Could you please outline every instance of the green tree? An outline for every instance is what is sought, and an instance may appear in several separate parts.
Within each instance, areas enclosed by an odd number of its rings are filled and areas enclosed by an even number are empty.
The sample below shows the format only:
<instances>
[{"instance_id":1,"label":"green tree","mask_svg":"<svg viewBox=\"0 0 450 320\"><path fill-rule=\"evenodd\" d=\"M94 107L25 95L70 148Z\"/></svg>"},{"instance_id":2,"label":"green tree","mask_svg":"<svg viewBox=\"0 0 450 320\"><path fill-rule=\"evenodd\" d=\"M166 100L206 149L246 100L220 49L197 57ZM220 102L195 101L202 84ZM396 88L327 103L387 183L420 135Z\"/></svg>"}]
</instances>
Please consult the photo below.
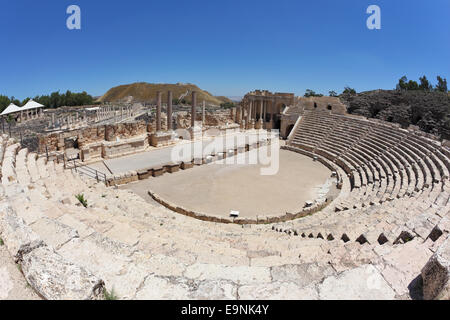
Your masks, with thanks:
<instances>
[{"instance_id":1,"label":"green tree","mask_svg":"<svg viewBox=\"0 0 450 320\"><path fill-rule=\"evenodd\" d=\"M329 96L332 97L336 97L339 95L334 91L329 91Z\"/></svg>"},{"instance_id":2,"label":"green tree","mask_svg":"<svg viewBox=\"0 0 450 320\"><path fill-rule=\"evenodd\" d=\"M347 86L346 86L343 91L342 94L347 94L354 95L356 94L356 90Z\"/></svg>"},{"instance_id":3,"label":"green tree","mask_svg":"<svg viewBox=\"0 0 450 320\"><path fill-rule=\"evenodd\" d=\"M449 91L448 90L447 86L447 82L446 78L442 78L439 76L437 76L438 85L437 83L436 87L436 91L445 92Z\"/></svg>"},{"instance_id":4,"label":"green tree","mask_svg":"<svg viewBox=\"0 0 450 320\"><path fill-rule=\"evenodd\" d=\"M11 102L11 101L9 97L2 95L0 95L0 107L1 113Z\"/></svg>"},{"instance_id":5,"label":"green tree","mask_svg":"<svg viewBox=\"0 0 450 320\"><path fill-rule=\"evenodd\" d=\"M432 87L432 86L428 80L427 79L425 75L423 77L419 78L420 82L419 89L426 91L431 91Z\"/></svg>"},{"instance_id":6,"label":"green tree","mask_svg":"<svg viewBox=\"0 0 450 320\"><path fill-rule=\"evenodd\" d=\"M225 103L221 103L220 106L223 108L227 109L235 107L235 104L231 102L223 102Z\"/></svg>"},{"instance_id":7,"label":"green tree","mask_svg":"<svg viewBox=\"0 0 450 320\"><path fill-rule=\"evenodd\" d=\"M417 82L412 80L409 80L407 84L407 90L418 90L419 88L419 86Z\"/></svg>"},{"instance_id":8,"label":"green tree","mask_svg":"<svg viewBox=\"0 0 450 320\"><path fill-rule=\"evenodd\" d=\"M314 91L310 89L306 89L306 91L304 95L304 97L319 97L323 96L322 94L318 94Z\"/></svg>"},{"instance_id":9,"label":"green tree","mask_svg":"<svg viewBox=\"0 0 450 320\"><path fill-rule=\"evenodd\" d=\"M397 85L397 89L400 90L407 90L407 82L408 80L406 76L404 76L400 78L398 83Z\"/></svg>"}]
</instances>

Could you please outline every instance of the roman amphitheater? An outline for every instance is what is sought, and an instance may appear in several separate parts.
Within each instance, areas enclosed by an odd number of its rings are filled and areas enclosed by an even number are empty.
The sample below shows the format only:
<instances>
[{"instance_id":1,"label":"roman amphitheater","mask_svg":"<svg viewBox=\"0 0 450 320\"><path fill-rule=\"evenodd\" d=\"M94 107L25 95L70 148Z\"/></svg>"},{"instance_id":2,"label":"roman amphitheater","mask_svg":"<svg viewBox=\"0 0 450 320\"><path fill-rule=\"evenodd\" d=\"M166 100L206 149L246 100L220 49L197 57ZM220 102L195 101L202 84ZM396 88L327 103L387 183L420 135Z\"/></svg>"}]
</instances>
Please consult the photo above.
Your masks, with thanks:
<instances>
[{"instance_id":1,"label":"roman amphitheater","mask_svg":"<svg viewBox=\"0 0 450 320\"><path fill-rule=\"evenodd\" d=\"M449 186L450 152L447 142L412 127L402 129L397 125L347 114L345 105L337 98L300 98L290 94L257 90L247 94L238 107L230 109L212 109L199 105L194 91L191 106L172 106L172 93L158 93L155 105L105 106L70 110L62 115L49 110L19 116L17 128L40 128L28 140L4 129L0 141L1 173L0 248L0 299L103 299L113 296L119 299L450 299ZM269 155L264 163L257 161L263 155Z\"/></svg>"}]
</instances>

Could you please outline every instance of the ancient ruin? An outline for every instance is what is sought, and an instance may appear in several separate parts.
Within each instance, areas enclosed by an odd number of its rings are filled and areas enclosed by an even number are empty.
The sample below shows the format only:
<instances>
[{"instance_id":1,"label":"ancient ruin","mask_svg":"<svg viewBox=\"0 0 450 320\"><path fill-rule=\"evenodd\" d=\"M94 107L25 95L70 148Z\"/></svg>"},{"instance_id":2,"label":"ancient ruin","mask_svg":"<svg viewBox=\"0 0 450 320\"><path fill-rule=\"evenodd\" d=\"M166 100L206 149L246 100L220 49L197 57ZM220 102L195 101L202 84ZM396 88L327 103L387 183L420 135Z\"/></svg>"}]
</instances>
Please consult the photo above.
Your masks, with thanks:
<instances>
[{"instance_id":1,"label":"ancient ruin","mask_svg":"<svg viewBox=\"0 0 450 320\"><path fill-rule=\"evenodd\" d=\"M27 290L6 286L0 297L59 299L105 299L105 293L113 291L120 299L449 299L450 151L448 142L413 128L404 129L392 123L346 114L346 106L336 97L297 98L292 94L257 90L247 94L236 108L226 109L211 107L199 101L193 91L191 106L174 105L171 91L165 103L159 91L155 104L106 105L39 111L34 115L17 113L18 123L13 127L4 126L0 142L1 184L0 255L9 258L7 268L19 264L15 282L30 285ZM265 181L247 160L260 152L278 153L285 171ZM198 148L200 153L185 155L174 162L174 151L184 146L188 150ZM208 147L215 138L227 142L212 150ZM279 184L278 188L255 190L264 184ZM208 199L207 193L220 190L219 198ZM28 145L24 127L33 143ZM232 166L219 166L227 160ZM301 188L304 197L296 196Z\"/></svg>"}]
</instances>

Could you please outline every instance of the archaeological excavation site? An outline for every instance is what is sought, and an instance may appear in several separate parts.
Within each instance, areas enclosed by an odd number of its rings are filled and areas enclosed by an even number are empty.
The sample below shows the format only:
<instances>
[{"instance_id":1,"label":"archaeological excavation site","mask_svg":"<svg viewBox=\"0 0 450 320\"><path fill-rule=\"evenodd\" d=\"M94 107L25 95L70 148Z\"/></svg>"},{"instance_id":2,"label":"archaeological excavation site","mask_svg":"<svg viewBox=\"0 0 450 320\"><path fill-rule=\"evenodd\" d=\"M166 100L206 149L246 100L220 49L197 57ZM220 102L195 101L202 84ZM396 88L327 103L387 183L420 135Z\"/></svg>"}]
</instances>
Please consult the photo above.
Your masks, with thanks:
<instances>
[{"instance_id":1,"label":"archaeological excavation site","mask_svg":"<svg viewBox=\"0 0 450 320\"><path fill-rule=\"evenodd\" d=\"M2 114L15 122L4 120L0 149L1 168L0 259L7 270L0 298L27 299L237 299L245 300L266 299L449 299L450 153L448 141L412 126L404 128L397 124L347 113L347 103L336 97L298 97L293 94L257 90L248 93L235 107L221 108L198 100L197 91L189 92L190 104L174 103L173 93L158 91L152 103L118 103L49 109L32 100L27 108L10 105Z\"/></svg>"},{"instance_id":2,"label":"archaeological excavation site","mask_svg":"<svg viewBox=\"0 0 450 320\"><path fill-rule=\"evenodd\" d=\"M270 0L72 1L0 0L0 193L0 316L46 316L83 318L105 318L108 312L125 319L138 315L147 319L294 319L330 313L331 318L366 317L385 318L392 315L390 308L399 308L399 319L417 317L420 311L448 315L450 298L450 92L446 81L450 76L450 1Z\"/></svg>"}]
</instances>

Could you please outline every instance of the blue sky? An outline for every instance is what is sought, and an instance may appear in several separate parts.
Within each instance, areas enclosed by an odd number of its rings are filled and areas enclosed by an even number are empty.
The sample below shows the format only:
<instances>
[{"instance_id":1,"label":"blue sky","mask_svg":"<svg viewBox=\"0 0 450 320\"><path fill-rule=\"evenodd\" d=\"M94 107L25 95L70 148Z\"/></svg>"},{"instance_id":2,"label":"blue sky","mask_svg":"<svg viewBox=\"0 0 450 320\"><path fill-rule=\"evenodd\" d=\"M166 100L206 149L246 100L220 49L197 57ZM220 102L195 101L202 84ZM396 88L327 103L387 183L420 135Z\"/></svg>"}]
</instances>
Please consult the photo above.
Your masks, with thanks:
<instances>
[{"instance_id":1,"label":"blue sky","mask_svg":"<svg viewBox=\"0 0 450 320\"><path fill-rule=\"evenodd\" d=\"M435 84L437 74L450 79L450 1L446 0L369 0L317 0L313 1L289 0L225 0L160 1L144 0L112 1L94 0L51 0L9 1L3 0L0 4L0 35L2 44L0 51L0 93L21 99L58 90L85 91L93 95L100 95L113 86L141 81L161 83L192 82L216 95L239 96L251 90L260 89L301 94L308 88L327 94L330 89L340 92L347 84L358 91L393 88L400 77L406 75L413 80L424 74ZM71 3L81 7L81 30L67 30L66 25L66 9ZM368 30L366 26L366 9L371 3L381 7L381 30Z\"/></svg>"}]
</instances>

